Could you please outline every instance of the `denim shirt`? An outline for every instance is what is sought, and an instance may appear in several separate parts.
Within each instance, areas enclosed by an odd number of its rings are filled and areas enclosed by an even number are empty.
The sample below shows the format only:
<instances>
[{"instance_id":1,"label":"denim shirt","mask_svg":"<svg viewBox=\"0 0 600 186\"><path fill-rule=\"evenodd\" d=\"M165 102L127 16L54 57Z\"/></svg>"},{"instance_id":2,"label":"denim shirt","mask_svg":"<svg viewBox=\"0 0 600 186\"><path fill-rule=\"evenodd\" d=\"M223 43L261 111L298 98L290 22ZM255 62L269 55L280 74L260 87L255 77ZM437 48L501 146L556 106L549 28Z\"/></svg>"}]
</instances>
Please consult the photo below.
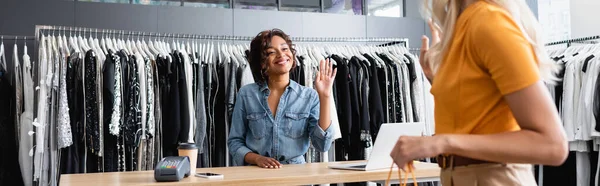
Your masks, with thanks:
<instances>
[{"instance_id":1,"label":"denim shirt","mask_svg":"<svg viewBox=\"0 0 600 186\"><path fill-rule=\"evenodd\" d=\"M237 98L232 117L232 123L228 140L229 151L232 156L234 166L242 166L247 164L244 160L245 155L250 152L273 158L284 164L301 164L305 163L304 155L310 146L309 139L318 151L324 152L328 151L332 143L334 134L333 127L329 127L325 131L319 126L320 102L317 92L313 89L301 86L290 79L290 84L281 96L275 117L271 112L267 102L270 91L265 83L261 85L255 83L244 86L240 89Z\"/></svg>"}]
</instances>

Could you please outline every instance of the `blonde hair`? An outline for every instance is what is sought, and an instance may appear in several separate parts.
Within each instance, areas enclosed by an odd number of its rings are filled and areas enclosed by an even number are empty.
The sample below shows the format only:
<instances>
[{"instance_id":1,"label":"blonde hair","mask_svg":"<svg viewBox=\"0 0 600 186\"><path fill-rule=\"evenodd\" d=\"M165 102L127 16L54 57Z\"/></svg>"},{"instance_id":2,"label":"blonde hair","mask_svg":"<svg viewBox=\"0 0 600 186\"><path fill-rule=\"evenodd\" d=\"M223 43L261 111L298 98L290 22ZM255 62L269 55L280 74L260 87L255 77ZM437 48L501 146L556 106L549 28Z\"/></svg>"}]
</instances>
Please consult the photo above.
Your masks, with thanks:
<instances>
[{"instance_id":1,"label":"blonde hair","mask_svg":"<svg viewBox=\"0 0 600 186\"><path fill-rule=\"evenodd\" d=\"M543 43L543 35L541 31L541 27L537 19L524 0L484 0L490 3L498 6L506 10L512 17L519 26L524 36L531 44L537 57L540 74L543 80L549 83L553 83L558 80L555 74L559 68L558 64L550 59ZM464 0L424 0L423 12L425 17L430 17L435 24L440 25L441 28L439 28L441 39L439 43L433 44L425 56L434 73L436 73L443 59L451 44L455 24L460 14Z\"/></svg>"}]
</instances>

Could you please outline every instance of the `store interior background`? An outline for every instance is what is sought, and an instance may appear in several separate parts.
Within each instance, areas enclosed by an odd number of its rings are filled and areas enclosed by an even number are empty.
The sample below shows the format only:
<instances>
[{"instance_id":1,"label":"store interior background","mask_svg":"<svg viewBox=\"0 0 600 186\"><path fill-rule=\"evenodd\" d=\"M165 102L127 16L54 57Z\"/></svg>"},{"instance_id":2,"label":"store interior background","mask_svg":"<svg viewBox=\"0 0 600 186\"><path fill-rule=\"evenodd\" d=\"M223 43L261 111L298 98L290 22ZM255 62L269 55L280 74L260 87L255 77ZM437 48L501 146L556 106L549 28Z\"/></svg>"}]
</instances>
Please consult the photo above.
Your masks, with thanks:
<instances>
[{"instance_id":1,"label":"store interior background","mask_svg":"<svg viewBox=\"0 0 600 186\"><path fill-rule=\"evenodd\" d=\"M365 0L365 15L354 15L347 5L344 10L328 10L333 4L341 2L350 3L354 0L235 0L231 3L227 0L0 0L0 35L13 35L34 36L35 25L54 25L150 32L215 35L255 36L261 30L272 28L279 28L295 37L395 37L410 38L410 48L420 47L420 36L429 32L419 12L421 0ZM542 24L546 33L548 42L596 35L600 33L600 16L596 8L600 7L600 0L526 0ZM261 10L247 8L256 5L264 5ZM320 3L323 3L323 13L320 12Z\"/></svg>"},{"instance_id":2,"label":"store interior background","mask_svg":"<svg viewBox=\"0 0 600 186\"><path fill-rule=\"evenodd\" d=\"M384 37L409 38L410 48L419 48L421 44L420 39L423 34L430 35L429 30L420 13L421 0L252 0L0 0L0 35L35 36L35 25L46 25L125 30L129 31L209 35L254 36L261 30L279 28L294 37L352 37L357 38L372 37L379 38ZM600 0L525 0L539 19L547 37L545 43L549 42L589 36L600 35L600 21ZM35 58L34 40L19 38L15 42L26 43L30 48L28 53ZM12 51L14 40L5 39L5 51ZM354 2L362 3L363 7L358 13L350 6ZM12 52L8 52L6 58L11 59ZM19 49L19 56L24 52ZM335 7L340 3L345 5Z\"/></svg>"},{"instance_id":3,"label":"store interior background","mask_svg":"<svg viewBox=\"0 0 600 186\"><path fill-rule=\"evenodd\" d=\"M129 31L213 35L255 36L259 31L272 28L278 28L295 37L394 37L409 38L411 49L420 47L420 36L429 32L419 12L421 0L365 0L363 5L368 4L362 13L371 15L354 15L348 4L361 0L235 0L231 2L227 0L0 0L0 35L12 35L31 36L35 35L35 25L73 26L78 27L125 30ZM527 0L536 14L539 0ZM346 3L345 10L334 10L333 4ZM11 51L11 40L5 40L6 51ZM257 7L257 5L269 10L248 9L249 6ZM28 46L33 46L33 41L28 41ZM323 4L323 14L319 7ZM316 11L314 12L299 12L301 11ZM328 11L335 13L324 13Z\"/></svg>"}]
</instances>

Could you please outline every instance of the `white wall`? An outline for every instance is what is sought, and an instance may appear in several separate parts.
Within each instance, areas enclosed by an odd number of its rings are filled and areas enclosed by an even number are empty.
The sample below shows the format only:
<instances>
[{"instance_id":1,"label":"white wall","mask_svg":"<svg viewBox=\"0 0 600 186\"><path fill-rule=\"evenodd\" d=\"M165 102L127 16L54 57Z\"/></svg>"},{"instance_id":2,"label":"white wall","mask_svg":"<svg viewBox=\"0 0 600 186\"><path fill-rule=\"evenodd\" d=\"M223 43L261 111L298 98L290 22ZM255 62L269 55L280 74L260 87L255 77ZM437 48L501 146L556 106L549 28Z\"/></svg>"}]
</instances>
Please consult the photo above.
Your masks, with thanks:
<instances>
[{"instance_id":1,"label":"white wall","mask_svg":"<svg viewBox=\"0 0 600 186\"><path fill-rule=\"evenodd\" d=\"M571 33L570 0L539 0L538 8L539 12L538 17L544 33L546 37L544 43L554 42L555 41L566 40L571 38Z\"/></svg>"},{"instance_id":2,"label":"white wall","mask_svg":"<svg viewBox=\"0 0 600 186\"><path fill-rule=\"evenodd\" d=\"M571 0L570 4L571 10L570 12L571 16L571 34L572 38L577 38L591 36L596 35L600 35L600 0Z\"/></svg>"}]
</instances>

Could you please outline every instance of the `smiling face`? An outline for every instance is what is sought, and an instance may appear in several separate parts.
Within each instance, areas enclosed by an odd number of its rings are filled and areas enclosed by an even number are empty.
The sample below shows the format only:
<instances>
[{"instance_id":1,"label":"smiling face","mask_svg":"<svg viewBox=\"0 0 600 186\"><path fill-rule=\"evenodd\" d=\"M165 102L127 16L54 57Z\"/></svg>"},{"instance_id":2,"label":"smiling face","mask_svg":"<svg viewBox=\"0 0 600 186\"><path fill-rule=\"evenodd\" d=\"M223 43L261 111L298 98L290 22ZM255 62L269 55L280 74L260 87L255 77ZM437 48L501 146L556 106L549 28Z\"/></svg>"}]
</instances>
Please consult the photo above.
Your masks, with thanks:
<instances>
[{"instance_id":1,"label":"smiling face","mask_svg":"<svg viewBox=\"0 0 600 186\"><path fill-rule=\"evenodd\" d=\"M266 30L259 33L250 43L250 49L247 57L255 82L260 83L267 82L272 77L289 76L290 71L295 68L295 51L293 47L293 44L289 36L279 29L274 29L270 30Z\"/></svg>"},{"instance_id":2,"label":"smiling face","mask_svg":"<svg viewBox=\"0 0 600 186\"><path fill-rule=\"evenodd\" d=\"M293 54L290 47L286 41L282 37L278 36L273 36L269 45L265 52L266 59L264 60L262 65L263 69L266 69L267 76L273 76L284 75L290 72L293 65L294 59Z\"/></svg>"}]
</instances>

